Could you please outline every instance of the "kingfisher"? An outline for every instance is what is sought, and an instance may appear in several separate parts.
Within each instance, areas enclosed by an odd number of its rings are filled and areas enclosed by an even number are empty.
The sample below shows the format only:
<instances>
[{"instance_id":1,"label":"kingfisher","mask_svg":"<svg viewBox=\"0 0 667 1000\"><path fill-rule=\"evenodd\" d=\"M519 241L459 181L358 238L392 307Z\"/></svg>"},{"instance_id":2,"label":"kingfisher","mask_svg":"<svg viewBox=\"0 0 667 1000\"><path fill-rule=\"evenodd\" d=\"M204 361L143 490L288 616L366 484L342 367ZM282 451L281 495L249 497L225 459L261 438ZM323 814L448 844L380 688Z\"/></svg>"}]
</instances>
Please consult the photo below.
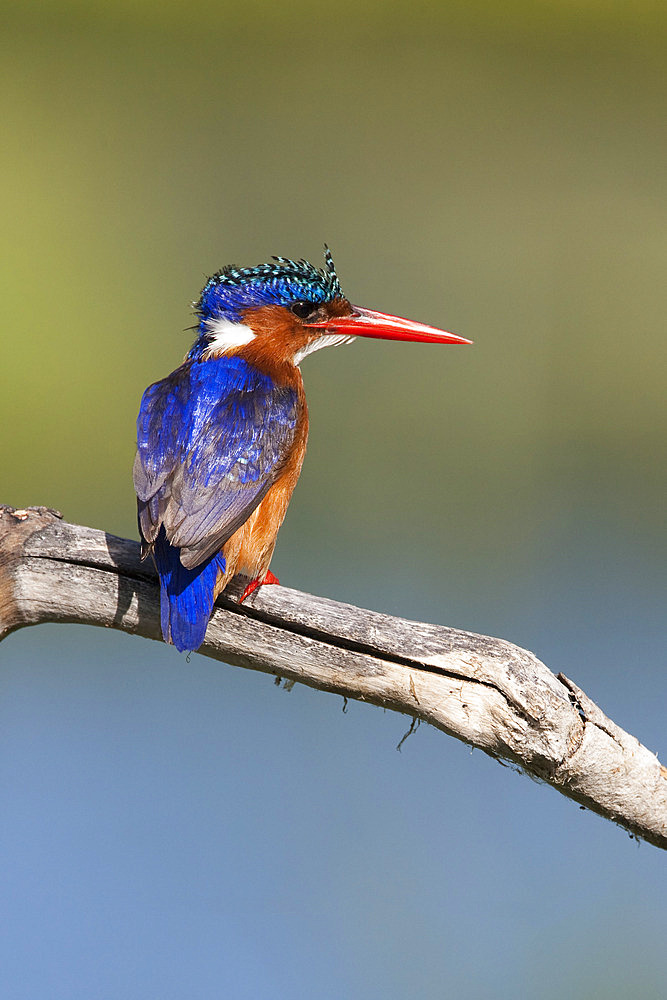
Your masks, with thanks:
<instances>
[{"instance_id":1,"label":"kingfisher","mask_svg":"<svg viewBox=\"0 0 667 1000\"><path fill-rule=\"evenodd\" d=\"M299 363L319 348L347 343L357 337L469 345L465 338L416 322L352 305L342 291L330 251L325 245L325 266L321 270L306 261L279 257L254 267L227 266L208 279L194 308L198 319L196 340L181 365L167 377L150 385L143 394L137 422L137 450L133 470L143 560L151 554L160 580L161 627L164 640L182 652L195 650L202 644L216 598L236 576L246 583L241 602L260 585L280 582L269 568L277 537L305 458L309 418Z\"/></svg>"}]
</instances>

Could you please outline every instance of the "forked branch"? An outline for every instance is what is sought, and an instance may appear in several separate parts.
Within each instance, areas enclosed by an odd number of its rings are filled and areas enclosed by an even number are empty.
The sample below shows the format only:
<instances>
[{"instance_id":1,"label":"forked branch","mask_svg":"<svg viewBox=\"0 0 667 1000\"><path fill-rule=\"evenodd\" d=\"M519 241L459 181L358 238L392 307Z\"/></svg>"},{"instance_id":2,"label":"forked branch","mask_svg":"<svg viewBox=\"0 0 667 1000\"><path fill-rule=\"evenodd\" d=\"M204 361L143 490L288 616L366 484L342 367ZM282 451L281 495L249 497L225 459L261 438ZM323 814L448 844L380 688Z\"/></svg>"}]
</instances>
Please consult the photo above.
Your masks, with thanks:
<instances>
[{"instance_id":1,"label":"forked branch","mask_svg":"<svg viewBox=\"0 0 667 1000\"><path fill-rule=\"evenodd\" d=\"M572 682L561 674L555 676L533 654L506 641L442 626L410 622L276 586L261 588L239 606L237 594L219 599L200 652L225 662L257 670L404 713L517 766L571 798L658 847L667 848L667 771L650 751L616 725ZM43 507L20 510L0 506L0 639L20 627L47 622L72 622L110 627L160 640L159 592L152 566L139 560L139 543L62 521L58 513Z\"/></svg>"}]
</instances>

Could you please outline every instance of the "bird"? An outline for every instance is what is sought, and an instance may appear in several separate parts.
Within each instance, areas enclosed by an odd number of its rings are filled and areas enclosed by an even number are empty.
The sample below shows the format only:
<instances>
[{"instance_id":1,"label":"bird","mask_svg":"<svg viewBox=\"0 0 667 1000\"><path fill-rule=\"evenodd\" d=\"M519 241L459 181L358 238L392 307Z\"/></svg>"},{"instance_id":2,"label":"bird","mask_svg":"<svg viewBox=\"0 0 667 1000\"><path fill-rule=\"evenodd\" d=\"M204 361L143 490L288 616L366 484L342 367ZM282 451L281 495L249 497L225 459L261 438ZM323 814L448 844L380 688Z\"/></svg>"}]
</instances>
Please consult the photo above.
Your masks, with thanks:
<instances>
[{"instance_id":1,"label":"bird","mask_svg":"<svg viewBox=\"0 0 667 1000\"><path fill-rule=\"evenodd\" d=\"M240 599L245 600L258 586L280 582L269 568L278 533L303 465L308 433L308 413L300 365L305 357L321 348L347 343L358 337L469 345L465 338L423 324L352 305L342 291L330 249L325 245L323 269L306 261L274 256L270 262L248 267L226 266L207 280L195 306L197 338L180 366L144 391L137 420L137 450L133 468L142 558L152 557L160 582L161 629L164 640L183 652L197 650L203 642L216 598L236 576L247 583Z\"/></svg>"}]
</instances>

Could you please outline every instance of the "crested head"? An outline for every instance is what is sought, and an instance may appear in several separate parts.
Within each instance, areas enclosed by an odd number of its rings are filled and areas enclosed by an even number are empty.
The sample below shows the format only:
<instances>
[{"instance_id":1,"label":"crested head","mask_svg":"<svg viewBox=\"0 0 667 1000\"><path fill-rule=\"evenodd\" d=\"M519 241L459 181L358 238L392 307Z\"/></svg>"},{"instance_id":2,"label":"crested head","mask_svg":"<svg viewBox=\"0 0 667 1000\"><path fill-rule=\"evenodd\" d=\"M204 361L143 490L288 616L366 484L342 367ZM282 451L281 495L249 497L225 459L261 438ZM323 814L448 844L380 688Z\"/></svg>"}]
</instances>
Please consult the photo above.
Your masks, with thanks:
<instances>
[{"instance_id":1,"label":"crested head","mask_svg":"<svg viewBox=\"0 0 667 1000\"><path fill-rule=\"evenodd\" d=\"M196 306L199 335L188 356L192 361L236 352L252 347L251 355L271 353L274 358L297 364L307 354L321 346L346 341L349 337L323 336L321 330L307 330L307 322L333 314L346 314L352 310L342 291L329 248L325 245L325 267L321 269L302 259L297 261L284 257L273 257L272 262L249 267L226 266L207 280Z\"/></svg>"},{"instance_id":2,"label":"crested head","mask_svg":"<svg viewBox=\"0 0 667 1000\"><path fill-rule=\"evenodd\" d=\"M319 269L303 259L296 261L283 257L273 257L272 262L244 268L227 266L208 279L195 306L196 312L200 319L200 329L208 320L221 318L234 322L243 322L247 310L272 305L291 307L299 301L319 305L344 297L329 248L325 246L325 268Z\"/></svg>"}]
</instances>

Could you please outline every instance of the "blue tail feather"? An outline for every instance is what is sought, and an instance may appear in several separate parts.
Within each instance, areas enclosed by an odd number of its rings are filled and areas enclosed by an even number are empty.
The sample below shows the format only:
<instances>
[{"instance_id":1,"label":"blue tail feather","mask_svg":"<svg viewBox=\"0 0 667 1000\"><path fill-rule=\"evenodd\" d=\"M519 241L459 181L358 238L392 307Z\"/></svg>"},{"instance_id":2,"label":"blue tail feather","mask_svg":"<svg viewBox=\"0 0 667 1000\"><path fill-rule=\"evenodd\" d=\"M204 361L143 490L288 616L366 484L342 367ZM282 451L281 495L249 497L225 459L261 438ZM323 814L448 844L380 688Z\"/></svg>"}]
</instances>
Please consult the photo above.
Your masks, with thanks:
<instances>
[{"instance_id":1,"label":"blue tail feather","mask_svg":"<svg viewBox=\"0 0 667 1000\"><path fill-rule=\"evenodd\" d=\"M163 526L154 544L154 556L160 580L161 612L161 624L163 636L166 642L171 642L180 651L194 651L202 644L213 608L213 594L218 572L224 572L226 559L219 553L193 569L184 568L180 560L180 550L168 543Z\"/></svg>"}]
</instances>

